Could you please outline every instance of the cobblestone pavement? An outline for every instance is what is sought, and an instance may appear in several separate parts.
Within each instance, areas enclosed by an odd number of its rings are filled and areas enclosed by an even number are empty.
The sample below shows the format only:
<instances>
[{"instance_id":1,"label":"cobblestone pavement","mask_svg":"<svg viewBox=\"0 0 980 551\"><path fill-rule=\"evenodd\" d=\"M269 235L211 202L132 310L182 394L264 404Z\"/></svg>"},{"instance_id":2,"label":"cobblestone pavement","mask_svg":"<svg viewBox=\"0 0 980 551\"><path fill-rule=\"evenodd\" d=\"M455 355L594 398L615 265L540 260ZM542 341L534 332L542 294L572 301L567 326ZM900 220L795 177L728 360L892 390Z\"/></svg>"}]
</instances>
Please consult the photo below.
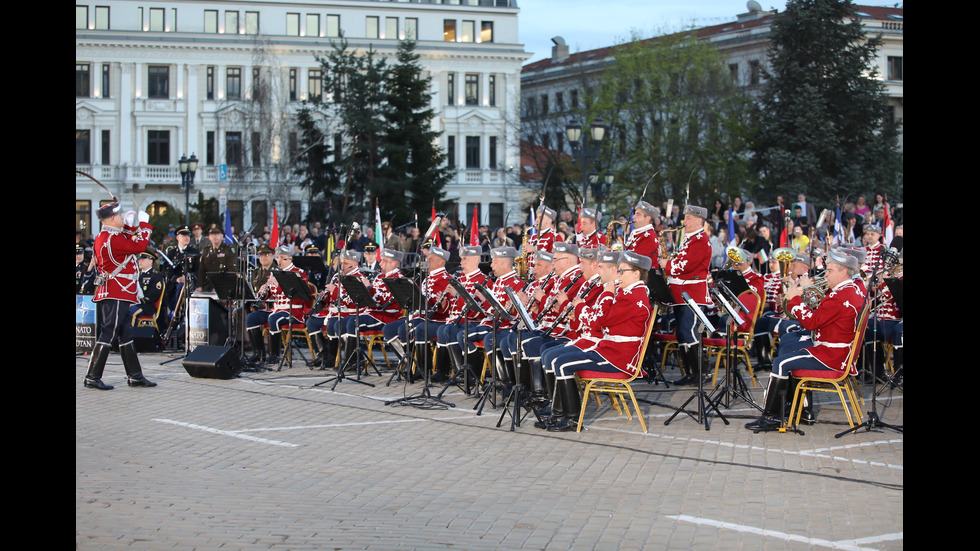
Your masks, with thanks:
<instances>
[{"instance_id":1,"label":"cobblestone pavement","mask_svg":"<svg viewBox=\"0 0 980 551\"><path fill-rule=\"evenodd\" d=\"M145 375L160 385L155 388L127 388L119 355L112 354L103 380L116 388L100 392L82 386L88 358L76 357L76 549L495 549L901 549L903 545L903 435L891 429L865 430L835 439L848 425L835 395L817 396L819 424L804 428L805 434L754 434L742 426L758 412L741 399L722 409L730 425L713 416L708 429L684 413L665 426L664 422L694 391L690 388L635 383L649 431L612 409L605 398L601 407L590 404L582 433L550 433L533 427L533 415L511 433L509 416L497 427L501 409L487 408L479 417L473 409L477 400L452 387L443 398L456 407L385 405L385 401L422 392L421 383L388 382L388 374L364 376L375 388L347 380L314 387L332 374L297 366L277 372L247 373L234 380L191 378L176 355L141 354ZM883 422L901 426L904 414L902 391L884 391L876 406ZM870 388L863 388L865 416L871 408ZM762 387L751 387L756 400L762 400Z\"/></svg>"}]
</instances>

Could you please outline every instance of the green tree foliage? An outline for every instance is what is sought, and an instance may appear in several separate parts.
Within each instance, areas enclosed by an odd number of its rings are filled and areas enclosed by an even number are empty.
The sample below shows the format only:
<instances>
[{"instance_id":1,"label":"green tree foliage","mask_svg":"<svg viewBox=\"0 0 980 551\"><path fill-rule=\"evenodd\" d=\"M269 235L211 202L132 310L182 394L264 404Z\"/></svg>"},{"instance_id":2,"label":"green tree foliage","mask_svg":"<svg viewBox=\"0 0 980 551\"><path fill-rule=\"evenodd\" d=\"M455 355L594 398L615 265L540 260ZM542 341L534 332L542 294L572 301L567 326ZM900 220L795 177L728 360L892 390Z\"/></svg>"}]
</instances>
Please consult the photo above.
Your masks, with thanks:
<instances>
[{"instance_id":1,"label":"green tree foliage","mask_svg":"<svg viewBox=\"0 0 980 551\"><path fill-rule=\"evenodd\" d=\"M882 42L880 36L866 36L850 0L790 0L785 11L777 16L773 24L769 82L758 109L758 135L754 141L755 165L764 178L764 184L771 193L795 194L802 191L815 201L828 203L874 190L884 192L895 198L901 197L901 186L897 183L901 162L897 144L898 122L889 120L891 114L875 64L876 53Z\"/></svg>"},{"instance_id":2,"label":"green tree foliage","mask_svg":"<svg viewBox=\"0 0 980 551\"><path fill-rule=\"evenodd\" d=\"M448 206L443 191L453 175L453 170L446 166L446 155L436 144L441 133L432 129L432 121L438 115L431 107L430 77L424 77L414 41L402 41L399 46L396 63L391 67L385 95L387 106L387 143L384 151L387 162L383 185L381 208L399 223L407 222L416 214L430 214L433 203L441 211ZM403 197L408 201L395 200Z\"/></svg>"},{"instance_id":3,"label":"green tree foliage","mask_svg":"<svg viewBox=\"0 0 980 551\"><path fill-rule=\"evenodd\" d=\"M637 199L652 176L660 171L648 188L645 199L655 205L671 197L682 203L690 181L690 201L695 204L707 204L720 194L739 194L750 182L748 147L750 104L738 92L729 72L716 48L707 42L699 41L694 33L683 32L647 40L634 40L617 47L614 62L599 80L591 97L587 97L586 120L601 118L610 126L604 146L616 174L610 206L618 205L621 213L629 198Z\"/></svg>"},{"instance_id":4,"label":"green tree foliage","mask_svg":"<svg viewBox=\"0 0 980 551\"><path fill-rule=\"evenodd\" d=\"M324 90L329 96L329 102L313 98L299 113L298 120L302 135L301 159L297 173L303 177L302 185L310 189L313 204L331 204L341 222L349 220L357 213L368 213L372 219L376 200L385 219L407 222L417 213L426 220L434 200L439 207L444 206L443 189L453 172L445 166L445 155L436 144L440 133L430 130L436 114L431 108L430 78L424 78L414 42L401 42L395 63L391 64L372 49L359 53L349 48L343 36L328 55L315 57L321 66ZM344 139L342 149L331 153L325 128L334 126ZM311 215L322 215L319 210Z\"/></svg>"}]
</instances>

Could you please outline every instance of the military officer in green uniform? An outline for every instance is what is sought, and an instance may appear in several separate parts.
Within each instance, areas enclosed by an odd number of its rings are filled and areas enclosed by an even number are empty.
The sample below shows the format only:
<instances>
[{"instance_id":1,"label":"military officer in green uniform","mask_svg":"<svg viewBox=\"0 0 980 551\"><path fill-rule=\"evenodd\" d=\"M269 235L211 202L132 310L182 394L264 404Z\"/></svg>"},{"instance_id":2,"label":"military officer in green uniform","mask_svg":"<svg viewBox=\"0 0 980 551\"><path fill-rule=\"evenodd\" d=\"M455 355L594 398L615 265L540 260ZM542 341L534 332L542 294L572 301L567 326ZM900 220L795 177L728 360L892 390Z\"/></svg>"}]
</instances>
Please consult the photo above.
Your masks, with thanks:
<instances>
[{"instance_id":1,"label":"military officer in green uniform","mask_svg":"<svg viewBox=\"0 0 980 551\"><path fill-rule=\"evenodd\" d=\"M198 280L198 291L213 291L214 287L207 274L211 272L232 272L237 270L237 256L232 246L224 242L224 231L218 224L211 224L208 234L209 243L202 252Z\"/></svg>"}]
</instances>

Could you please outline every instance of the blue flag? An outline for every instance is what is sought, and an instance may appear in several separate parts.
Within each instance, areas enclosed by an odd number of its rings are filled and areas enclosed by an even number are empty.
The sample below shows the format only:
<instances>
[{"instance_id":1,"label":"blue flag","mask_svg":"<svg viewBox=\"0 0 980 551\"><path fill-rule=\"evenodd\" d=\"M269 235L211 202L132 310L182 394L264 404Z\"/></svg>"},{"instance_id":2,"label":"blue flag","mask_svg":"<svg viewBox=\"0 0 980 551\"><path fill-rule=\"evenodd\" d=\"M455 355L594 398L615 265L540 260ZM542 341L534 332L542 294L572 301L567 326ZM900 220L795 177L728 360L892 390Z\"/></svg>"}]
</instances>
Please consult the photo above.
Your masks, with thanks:
<instances>
[{"instance_id":1,"label":"blue flag","mask_svg":"<svg viewBox=\"0 0 980 551\"><path fill-rule=\"evenodd\" d=\"M235 240L232 234L231 224L230 217L230 213L226 206L225 218L224 243L230 244L234 244Z\"/></svg>"}]
</instances>

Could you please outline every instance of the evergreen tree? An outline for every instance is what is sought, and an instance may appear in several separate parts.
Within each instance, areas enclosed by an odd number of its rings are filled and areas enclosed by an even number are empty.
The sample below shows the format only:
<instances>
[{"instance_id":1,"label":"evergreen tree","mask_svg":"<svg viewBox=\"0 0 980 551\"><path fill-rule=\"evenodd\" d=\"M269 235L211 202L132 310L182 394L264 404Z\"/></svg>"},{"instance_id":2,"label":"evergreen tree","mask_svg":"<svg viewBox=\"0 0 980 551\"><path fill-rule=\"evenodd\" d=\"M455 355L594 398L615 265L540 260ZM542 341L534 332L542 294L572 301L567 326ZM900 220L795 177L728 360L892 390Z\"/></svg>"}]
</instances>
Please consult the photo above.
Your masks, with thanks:
<instances>
[{"instance_id":1,"label":"evergreen tree","mask_svg":"<svg viewBox=\"0 0 980 551\"><path fill-rule=\"evenodd\" d=\"M769 56L771 72L758 114L758 135L754 142L755 163L769 192L791 194L803 192L815 201L827 203L873 190L885 192L896 198L902 194L897 179L901 161L897 146L898 122L890 120L890 111L875 64L876 52L882 43L881 36L866 36L850 0L790 0L785 11L775 17L772 29L772 45Z\"/></svg>"},{"instance_id":2,"label":"evergreen tree","mask_svg":"<svg viewBox=\"0 0 980 551\"><path fill-rule=\"evenodd\" d=\"M408 222L417 212L422 220L427 218L433 204L440 210L448 207L443 190L453 176L453 170L446 165L446 155L437 145L441 132L432 129L432 122L438 114L431 108L430 77L424 75L414 41L402 41L399 46L395 64L391 67L385 95L386 103L387 141L384 152L387 163L382 187L384 191L380 203L383 217L395 219L397 223Z\"/></svg>"}]
</instances>

